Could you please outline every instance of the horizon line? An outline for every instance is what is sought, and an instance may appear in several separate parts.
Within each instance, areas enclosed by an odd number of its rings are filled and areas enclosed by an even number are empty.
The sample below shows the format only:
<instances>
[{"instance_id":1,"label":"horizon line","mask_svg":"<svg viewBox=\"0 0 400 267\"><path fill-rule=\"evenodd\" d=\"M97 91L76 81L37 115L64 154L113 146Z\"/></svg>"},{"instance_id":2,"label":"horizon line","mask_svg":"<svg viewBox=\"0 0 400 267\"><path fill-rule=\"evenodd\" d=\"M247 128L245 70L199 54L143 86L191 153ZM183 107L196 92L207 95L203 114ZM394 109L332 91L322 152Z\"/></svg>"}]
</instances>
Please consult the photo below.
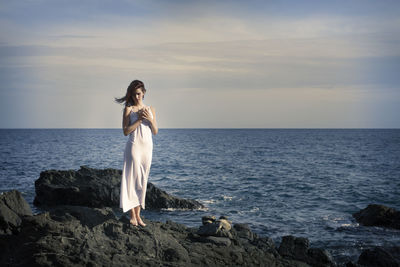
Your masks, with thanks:
<instances>
[{"instance_id":1,"label":"horizon line","mask_svg":"<svg viewBox=\"0 0 400 267\"><path fill-rule=\"evenodd\" d=\"M213 127L163 127L158 129L182 129L205 130L216 130L221 129L219 130L228 129L226 130L233 129L231 130L238 129L393 129L398 130L400 127ZM114 130L119 129L117 130L122 130L122 128L102 128L94 127L90 128L64 127L51 128L45 127L41 128L37 127L19 128L1 128L0 126L0 130L22 130L26 129L33 130L55 130L62 129L66 130L81 129L89 129L108 130L106 129Z\"/></svg>"}]
</instances>

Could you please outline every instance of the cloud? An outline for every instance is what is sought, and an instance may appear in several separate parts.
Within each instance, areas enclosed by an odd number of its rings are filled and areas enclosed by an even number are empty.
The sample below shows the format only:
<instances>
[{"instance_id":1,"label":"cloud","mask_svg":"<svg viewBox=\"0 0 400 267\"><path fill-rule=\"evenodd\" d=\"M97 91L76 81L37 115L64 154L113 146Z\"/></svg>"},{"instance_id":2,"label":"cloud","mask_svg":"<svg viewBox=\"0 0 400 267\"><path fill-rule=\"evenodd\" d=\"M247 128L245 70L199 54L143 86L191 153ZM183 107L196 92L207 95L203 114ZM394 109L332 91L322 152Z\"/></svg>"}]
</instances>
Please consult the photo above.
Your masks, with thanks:
<instances>
[{"instance_id":1,"label":"cloud","mask_svg":"<svg viewBox=\"0 0 400 267\"><path fill-rule=\"evenodd\" d=\"M305 8L313 6L314 2L307 2L306 7L296 6L298 11L289 3L282 9L280 5L258 3L259 9L235 2L227 3L198 2L194 5L179 1L165 3L156 1L131 2L125 1L114 5L106 1L88 2L79 7L63 1L60 8L47 1L33 1L26 4L8 4L0 10L0 33L3 38L0 43L0 68L2 104L24 94L34 100L34 104L25 99L24 103L37 111L34 119L45 118L37 125L64 125L54 118L64 115L65 125L73 125L76 119L86 114L87 118L76 124L97 127L119 127L119 106L113 107L112 98L121 95L132 78L141 78L150 86L149 98L161 111L161 126L194 127L198 125L214 127L224 120L223 126L257 127L258 120L242 122L254 112L265 114L278 113L286 114L280 122L271 117L259 127L297 125L296 117L306 125L325 125L325 120L315 115L329 106L331 117L328 121L335 125L356 123L361 109L350 109L353 99L373 90L396 92L400 83L396 71L400 66L399 18L390 13L386 16L382 15L383 6L377 4L377 11L366 7L349 12L337 4L339 11L328 12L332 4L316 4L315 10ZM237 122L221 109L234 111L232 106L241 101L241 93L259 104L243 113L243 120ZM199 98L209 102L209 112L205 111L206 119L198 124L171 105L191 110L199 121L203 120ZM101 117L108 117L107 122L91 114L100 102L105 108ZM358 114L345 122L341 111L348 109ZM269 108L259 109L265 99ZM62 98L58 105L48 104ZM85 18L84 12L90 9L89 15ZM214 95L216 100L211 100L208 95ZM50 110L55 117L45 114ZM219 118L210 115L220 113ZM110 115L117 110L115 118ZM338 115L334 119L335 109Z\"/></svg>"},{"instance_id":2,"label":"cloud","mask_svg":"<svg viewBox=\"0 0 400 267\"><path fill-rule=\"evenodd\" d=\"M93 72L107 69L115 71L148 73L158 80L165 80L159 83L168 88L183 87L197 88L211 83L216 84L219 89L227 89L245 86L251 88L314 87L333 87L367 83L375 76L375 83L393 80L397 82L396 76L392 69L396 69L398 58L398 52L391 43L387 44L382 40L376 39L372 41L365 37L353 38L354 39L327 38L248 40L211 42L166 43L123 48L60 46L53 45L43 46L30 46L0 47L0 54L5 62L9 62L9 66L15 66L19 62L24 66L47 68L52 72L58 70L62 73L70 73L79 68L91 78Z\"/></svg>"}]
</instances>

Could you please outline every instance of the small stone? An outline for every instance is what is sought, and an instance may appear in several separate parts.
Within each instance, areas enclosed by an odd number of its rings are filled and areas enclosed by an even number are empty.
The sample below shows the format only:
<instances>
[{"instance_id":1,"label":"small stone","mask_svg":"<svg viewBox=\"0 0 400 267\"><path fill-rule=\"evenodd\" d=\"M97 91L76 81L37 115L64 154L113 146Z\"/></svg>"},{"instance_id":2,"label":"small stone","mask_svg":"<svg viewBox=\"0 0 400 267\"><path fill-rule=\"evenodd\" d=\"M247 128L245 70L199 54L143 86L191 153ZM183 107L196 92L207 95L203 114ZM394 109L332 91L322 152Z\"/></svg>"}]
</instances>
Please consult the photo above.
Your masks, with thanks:
<instances>
[{"instance_id":1,"label":"small stone","mask_svg":"<svg viewBox=\"0 0 400 267\"><path fill-rule=\"evenodd\" d=\"M219 220L215 221L218 223L220 223L221 227L219 228L222 228L227 231L230 231L231 229L231 223L226 219L221 219L222 215Z\"/></svg>"},{"instance_id":2,"label":"small stone","mask_svg":"<svg viewBox=\"0 0 400 267\"><path fill-rule=\"evenodd\" d=\"M216 217L214 216L203 216L202 219L202 224L204 225L212 223L216 221Z\"/></svg>"}]
</instances>

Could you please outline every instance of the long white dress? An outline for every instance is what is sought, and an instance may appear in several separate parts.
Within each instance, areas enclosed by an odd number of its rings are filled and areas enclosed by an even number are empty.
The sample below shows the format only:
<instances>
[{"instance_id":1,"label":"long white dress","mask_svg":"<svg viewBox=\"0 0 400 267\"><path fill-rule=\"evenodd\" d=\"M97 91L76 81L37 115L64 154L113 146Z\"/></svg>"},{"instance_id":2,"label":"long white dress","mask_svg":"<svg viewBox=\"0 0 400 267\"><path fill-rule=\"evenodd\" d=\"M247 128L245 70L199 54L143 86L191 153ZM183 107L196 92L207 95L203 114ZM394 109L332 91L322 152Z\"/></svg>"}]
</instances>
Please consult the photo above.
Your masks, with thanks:
<instances>
[{"instance_id":1,"label":"long white dress","mask_svg":"<svg viewBox=\"0 0 400 267\"><path fill-rule=\"evenodd\" d=\"M131 133L125 147L124 158L124 164L122 173L120 193L120 207L125 212L139 205L145 210L145 200L147 185L152 159L152 152L153 148L152 133L150 123L148 120L143 120L141 124ZM133 124L138 118L138 113L131 111L130 115L130 124ZM153 116L151 110L150 112L151 116Z\"/></svg>"}]
</instances>

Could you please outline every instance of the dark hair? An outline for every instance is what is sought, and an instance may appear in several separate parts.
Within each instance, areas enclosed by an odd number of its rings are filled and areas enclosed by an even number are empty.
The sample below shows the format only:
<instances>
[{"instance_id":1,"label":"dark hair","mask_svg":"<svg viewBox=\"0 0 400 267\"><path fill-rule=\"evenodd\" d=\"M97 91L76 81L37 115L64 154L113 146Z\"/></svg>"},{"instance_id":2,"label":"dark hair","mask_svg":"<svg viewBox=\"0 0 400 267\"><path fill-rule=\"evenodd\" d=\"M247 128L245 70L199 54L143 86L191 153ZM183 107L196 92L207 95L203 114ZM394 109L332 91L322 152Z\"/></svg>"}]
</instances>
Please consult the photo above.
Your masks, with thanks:
<instances>
[{"instance_id":1,"label":"dark hair","mask_svg":"<svg viewBox=\"0 0 400 267\"><path fill-rule=\"evenodd\" d=\"M133 96L136 90L136 89L141 88L142 92L145 93L146 91L145 87L143 82L139 80L135 80L131 82L127 89L126 94L124 97L120 98L115 98L115 101L119 103L124 103L125 106L130 106L134 105L133 99L132 98L132 94Z\"/></svg>"}]
</instances>

